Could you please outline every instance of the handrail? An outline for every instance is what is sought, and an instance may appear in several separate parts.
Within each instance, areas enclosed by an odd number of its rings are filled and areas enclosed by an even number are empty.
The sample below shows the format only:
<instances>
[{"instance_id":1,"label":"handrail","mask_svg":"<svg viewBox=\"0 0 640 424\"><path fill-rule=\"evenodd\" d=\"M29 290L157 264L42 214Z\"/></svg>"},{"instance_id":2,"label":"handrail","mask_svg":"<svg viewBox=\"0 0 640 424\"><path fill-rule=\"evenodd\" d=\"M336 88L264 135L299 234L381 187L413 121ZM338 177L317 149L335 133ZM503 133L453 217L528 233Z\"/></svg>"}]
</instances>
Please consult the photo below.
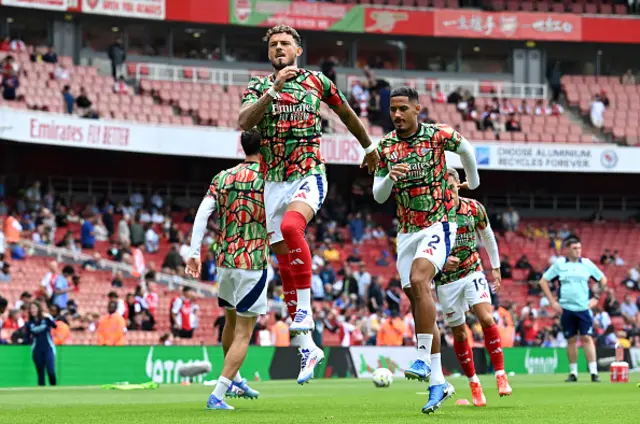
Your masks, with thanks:
<instances>
[{"instance_id":1,"label":"handrail","mask_svg":"<svg viewBox=\"0 0 640 424\"><path fill-rule=\"evenodd\" d=\"M31 249L43 256L55 257L58 262L83 262L94 258L90 255L71 251L71 250L50 245L45 245L39 244L27 239L22 239L21 244L31 250ZM207 297L218 297L218 290L214 287L192 280L159 272L156 272L155 282L165 285L171 290L176 290L182 287L192 287L197 294ZM131 277L133 269L131 265L105 259L101 259L101 268L114 273L120 271Z\"/></svg>"}]
</instances>

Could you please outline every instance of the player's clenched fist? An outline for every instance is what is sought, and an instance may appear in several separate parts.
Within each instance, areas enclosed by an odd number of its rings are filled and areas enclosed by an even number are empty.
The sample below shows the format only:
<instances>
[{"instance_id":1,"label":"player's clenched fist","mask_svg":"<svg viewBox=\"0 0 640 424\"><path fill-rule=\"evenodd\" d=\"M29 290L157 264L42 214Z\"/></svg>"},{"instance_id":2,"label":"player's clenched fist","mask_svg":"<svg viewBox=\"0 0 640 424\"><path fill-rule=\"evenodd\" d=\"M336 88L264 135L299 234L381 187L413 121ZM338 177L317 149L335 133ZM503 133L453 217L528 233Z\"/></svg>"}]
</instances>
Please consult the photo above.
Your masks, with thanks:
<instances>
[{"instance_id":1,"label":"player's clenched fist","mask_svg":"<svg viewBox=\"0 0 640 424\"><path fill-rule=\"evenodd\" d=\"M409 171L409 165L401 163L397 164L392 167L389 173L390 178L395 182L404 177Z\"/></svg>"},{"instance_id":2,"label":"player's clenched fist","mask_svg":"<svg viewBox=\"0 0 640 424\"><path fill-rule=\"evenodd\" d=\"M289 79L293 77L299 72L299 68L292 66L288 66L281 69L276 75L276 79L273 86L275 90L279 92L283 89L285 82Z\"/></svg>"},{"instance_id":3,"label":"player's clenched fist","mask_svg":"<svg viewBox=\"0 0 640 424\"><path fill-rule=\"evenodd\" d=\"M449 256L444 266L444 271L452 271L456 270L459 265L460 261L460 259L454 256Z\"/></svg>"}]
</instances>

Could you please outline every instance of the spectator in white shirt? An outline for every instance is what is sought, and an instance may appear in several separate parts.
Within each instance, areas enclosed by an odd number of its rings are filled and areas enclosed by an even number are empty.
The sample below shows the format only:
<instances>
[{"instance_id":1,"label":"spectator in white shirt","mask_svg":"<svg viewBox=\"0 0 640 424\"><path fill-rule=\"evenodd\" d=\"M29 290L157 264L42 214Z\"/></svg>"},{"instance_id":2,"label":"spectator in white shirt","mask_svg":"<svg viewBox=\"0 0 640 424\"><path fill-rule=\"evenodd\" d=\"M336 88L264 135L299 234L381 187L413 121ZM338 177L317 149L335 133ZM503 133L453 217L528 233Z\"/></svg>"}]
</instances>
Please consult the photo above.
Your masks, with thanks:
<instances>
[{"instance_id":1,"label":"spectator in white shirt","mask_svg":"<svg viewBox=\"0 0 640 424\"><path fill-rule=\"evenodd\" d=\"M367 294L368 292L368 288L371 283L372 278L370 274L366 270L365 264L361 264L358 272L354 272L354 276L357 282L358 288L358 295L361 301L366 301Z\"/></svg>"},{"instance_id":2,"label":"spectator in white shirt","mask_svg":"<svg viewBox=\"0 0 640 424\"><path fill-rule=\"evenodd\" d=\"M618 250L614 250L613 254L614 262L615 266L622 267L620 266L624 266L625 262L623 258L621 257L620 256Z\"/></svg>"},{"instance_id":3,"label":"spectator in white shirt","mask_svg":"<svg viewBox=\"0 0 640 424\"><path fill-rule=\"evenodd\" d=\"M120 76L118 80L114 83L113 89L114 93L119 94L129 94L130 90L123 76Z\"/></svg>"},{"instance_id":4,"label":"spectator in white shirt","mask_svg":"<svg viewBox=\"0 0 640 424\"><path fill-rule=\"evenodd\" d=\"M163 224L165 219L164 215L155 210L154 210L151 217L151 222L153 222L155 224Z\"/></svg>"},{"instance_id":5,"label":"spectator in white shirt","mask_svg":"<svg viewBox=\"0 0 640 424\"><path fill-rule=\"evenodd\" d=\"M54 78L59 81L69 81L70 79L70 75L68 71L64 65L63 64L59 64L54 73Z\"/></svg>"},{"instance_id":6,"label":"spectator in white shirt","mask_svg":"<svg viewBox=\"0 0 640 424\"><path fill-rule=\"evenodd\" d=\"M151 223L146 225L145 242L145 250L149 253L153 253L158 252L160 239L157 233L155 232Z\"/></svg>"},{"instance_id":7,"label":"spectator in white shirt","mask_svg":"<svg viewBox=\"0 0 640 424\"><path fill-rule=\"evenodd\" d=\"M591 104L590 115L591 122L593 126L600 129L603 127L604 119L605 106L601 99L600 95L598 93L594 99L593 103Z\"/></svg>"},{"instance_id":8,"label":"spectator in white shirt","mask_svg":"<svg viewBox=\"0 0 640 424\"><path fill-rule=\"evenodd\" d=\"M180 245L179 253L185 263L187 262L190 256L190 254L191 234L189 234L186 238L186 240L183 240L181 247Z\"/></svg>"},{"instance_id":9,"label":"spectator in white shirt","mask_svg":"<svg viewBox=\"0 0 640 424\"><path fill-rule=\"evenodd\" d=\"M15 38L10 42L11 51L18 52L26 52L26 46L24 42L21 38Z\"/></svg>"},{"instance_id":10,"label":"spectator in white shirt","mask_svg":"<svg viewBox=\"0 0 640 424\"><path fill-rule=\"evenodd\" d=\"M312 259L312 266L316 266L319 268L323 267L325 263L324 259L322 257L317 250L315 250Z\"/></svg>"},{"instance_id":11,"label":"spectator in white shirt","mask_svg":"<svg viewBox=\"0 0 640 424\"><path fill-rule=\"evenodd\" d=\"M502 221L504 228L508 231L514 232L518 230L520 217L517 211L515 211L513 207L509 207L506 212L503 213L502 217Z\"/></svg>"},{"instance_id":12,"label":"spectator in white shirt","mask_svg":"<svg viewBox=\"0 0 640 424\"><path fill-rule=\"evenodd\" d=\"M151 198L151 203L157 210L161 210L163 206L163 200L162 198L157 191L156 191Z\"/></svg>"},{"instance_id":13,"label":"spectator in white shirt","mask_svg":"<svg viewBox=\"0 0 640 424\"><path fill-rule=\"evenodd\" d=\"M640 289L640 283L639 285L640 277L640 264L635 267L630 268L628 274L628 278L623 281L623 285L625 285L629 289Z\"/></svg>"},{"instance_id":14,"label":"spectator in white shirt","mask_svg":"<svg viewBox=\"0 0 640 424\"><path fill-rule=\"evenodd\" d=\"M142 194L140 192L139 188L136 188L134 192L131 194L130 199L131 206L136 210L142 207L144 203L144 198Z\"/></svg>"},{"instance_id":15,"label":"spectator in white shirt","mask_svg":"<svg viewBox=\"0 0 640 424\"><path fill-rule=\"evenodd\" d=\"M144 224L152 222L152 217L150 213L145 209L142 209L140 215L140 222Z\"/></svg>"},{"instance_id":16,"label":"spectator in white shirt","mask_svg":"<svg viewBox=\"0 0 640 424\"><path fill-rule=\"evenodd\" d=\"M622 316L628 324L632 325L636 323L638 318L639 310L632 297L628 294L624 295L624 300L620 307L620 311Z\"/></svg>"},{"instance_id":17,"label":"spectator in white shirt","mask_svg":"<svg viewBox=\"0 0 640 424\"><path fill-rule=\"evenodd\" d=\"M319 275L318 271L318 267L314 265L312 268L312 272L311 285L313 300L325 300L325 290L323 282Z\"/></svg>"},{"instance_id":18,"label":"spectator in white shirt","mask_svg":"<svg viewBox=\"0 0 640 424\"><path fill-rule=\"evenodd\" d=\"M94 233L95 240L101 242L108 241L109 237L109 233L107 229L102 220L102 216L98 216L98 217L95 224L93 229Z\"/></svg>"},{"instance_id":19,"label":"spectator in white shirt","mask_svg":"<svg viewBox=\"0 0 640 424\"><path fill-rule=\"evenodd\" d=\"M544 107L543 102L542 100L538 100L536 103L534 110L534 114L537 116L541 116L545 114L546 111Z\"/></svg>"},{"instance_id":20,"label":"spectator in white shirt","mask_svg":"<svg viewBox=\"0 0 640 424\"><path fill-rule=\"evenodd\" d=\"M118 224L118 237L119 241L123 244L130 244L130 215L124 214L122 218Z\"/></svg>"}]
</instances>

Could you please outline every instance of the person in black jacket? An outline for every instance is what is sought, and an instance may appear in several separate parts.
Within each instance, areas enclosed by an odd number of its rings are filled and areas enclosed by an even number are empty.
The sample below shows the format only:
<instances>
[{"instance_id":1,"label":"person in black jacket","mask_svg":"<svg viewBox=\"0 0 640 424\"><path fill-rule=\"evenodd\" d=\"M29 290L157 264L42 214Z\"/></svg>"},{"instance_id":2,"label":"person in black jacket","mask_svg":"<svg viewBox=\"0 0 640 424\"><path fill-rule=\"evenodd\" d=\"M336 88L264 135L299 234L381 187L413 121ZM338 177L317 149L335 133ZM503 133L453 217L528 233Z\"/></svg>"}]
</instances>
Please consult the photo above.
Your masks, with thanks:
<instances>
[{"instance_id":1,"label":"person in black jacket","mask_svg":"<svg viewBox=\"0 0 640 424\"><path fill-rule=\"evenodd\" d=\"M25 326L25 343L32 343L32 358L36 367L38 378L38 386L45 386L45 368L48 375L50 385L55 386L57 382L55 371L55 359L56 353L50 330L58 327L50 314L44 314L42 308L38 302L32 302L29 308L29 319Z\"/></svg>"},{"instance_id":2,"label":"person in black jacket","mask_svg":"<svg viewBox=\"0 0 640 424\"><path fill-rule=\"evenodd\" d=\"M112 73L114 80L117 80L119 76L123 74L122 67L126 60L126 52L122 44L122 40L119 38L108 48L108 56L111 61Z\"/></svg>"}]
</instances>

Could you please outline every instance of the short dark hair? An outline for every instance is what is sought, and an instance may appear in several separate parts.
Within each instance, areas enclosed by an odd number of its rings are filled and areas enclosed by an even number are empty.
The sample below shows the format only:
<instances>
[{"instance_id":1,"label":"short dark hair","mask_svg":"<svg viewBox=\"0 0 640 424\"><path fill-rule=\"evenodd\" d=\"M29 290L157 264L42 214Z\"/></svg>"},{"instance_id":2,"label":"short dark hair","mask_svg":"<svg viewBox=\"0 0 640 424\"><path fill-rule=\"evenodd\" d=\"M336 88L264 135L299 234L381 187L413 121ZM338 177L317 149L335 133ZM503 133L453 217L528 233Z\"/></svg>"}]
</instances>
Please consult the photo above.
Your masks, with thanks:
<instances>
[{"instance_id":1,"label":"short dark hair","mask_svg":"<svg viewBox=\"0 0 640 424\"><path fill-rule=\"evenodd\" d=\"M564 242L565 247L567 247L567 248L574 244L579 243L581 243L580 239L577 237L575 237L571 236L573 237L568 237Z\"/></svg>"},{"instance_id":2,"label":"short dark hair","mask_svg":"<svg viewBox=\"0 0 640 424\"><path fill-rule=\"evenodd\" d=\"M265 38L268 44L271 37L276 34L288 34L292 36L298 46L302 46L302 41L300 36L298 32L292 27L288 25L277 25L267 30Z\"/></svg>"},{"instance_id":3,"label":"short dark hair","mask_svg":"<svg viewBox=\"0 0 640 424\"><path fill-rule=\"evenodd\" d=\"M416 89L407 86L404 86L393 89L390 95L390 98L397 97L407 97L411 101L419 101L419 95Z\"/></svg>"},{"instance_id":4,"label":"short dark hair","mask_svg":"<svg viewBox=\"0 0 640 424\"><path fill-rule=\"evenodd\" d=\"M183 293L185 293L195 290L192 287L186 286L183 289Z\"/></svg>"},{"instance_id":5,"label":"short dark hair","mask_svg":"<svg viewBox=\"0 0 640 424\"><path fill-rule=\"evenodd\" d=\"M67 276L74 275L75 273L75 271L73 267L69 265L68 265L64 267L62 271L63 275Z\"/></svg>"},{"instance_id":6,"label":"short dark hair","mask_svg":"<svg viewBox=\"0 0 640 424\"><path fill-rule=\"evenodd\" d=\"M0 296L0 311L4 312L4 308L5 310L8 305L8 301L5 298Z\"/></svg>"},{"instance_id":7,"label":"short dark hair","mask_svg":"<svg viewBox=\"0 0 640 424\"><path fill-rule=\"evenodd\" d=\"M116 292L112 291L108 293L108 298L118 298L118 294Z\"/></svg>"},{"instance_id":8,"label":"short dark hair","mask_svg":"<svg viewBox=\"0 0 640 424\"><path fill-rule=\"evenodd\" d=\"M241 144L244 152L246 156L253 155L258 153L260 149L261 141L262 141L260 132L255 129L252 129L247 131L243 131L241 134Z\"/></svg>"}]
</instances>

